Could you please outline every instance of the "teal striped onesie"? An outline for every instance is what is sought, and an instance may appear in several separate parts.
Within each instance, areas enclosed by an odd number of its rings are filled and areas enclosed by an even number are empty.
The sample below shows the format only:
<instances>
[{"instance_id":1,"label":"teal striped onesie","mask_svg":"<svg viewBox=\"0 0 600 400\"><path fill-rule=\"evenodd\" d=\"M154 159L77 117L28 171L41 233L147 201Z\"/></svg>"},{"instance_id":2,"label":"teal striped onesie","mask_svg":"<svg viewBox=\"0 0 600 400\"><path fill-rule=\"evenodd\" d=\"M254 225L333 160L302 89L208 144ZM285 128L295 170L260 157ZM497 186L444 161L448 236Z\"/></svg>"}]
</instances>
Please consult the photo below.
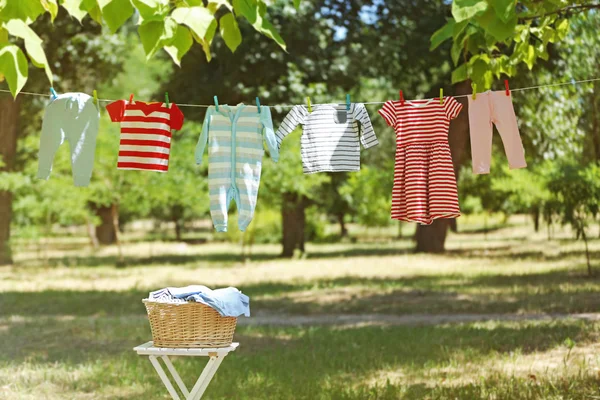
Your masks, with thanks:
<instances>
[{"instance_id":1,"label":"teal striped onesie","mask_svg":"<svg viewBox=\"0 0 600 400\"><path fill-rule=\"evenodd\" d=\"M238 209L238 225L241 232L245 231L253 217L256 205L261 173L261 163L264 153L263 140L266 141L272 160L278 162L279 152L272 122L270 109L265 106L260 106L260 114L257 107L241 105L236 106L220 105L218 112L214 106L208 108L195 154L196 163L201 164L205 147L208 142L209 164L209 178L210 211L215 229L219 232L226 232L229 203L234 199Z\"/></svg>"}]
</instances>

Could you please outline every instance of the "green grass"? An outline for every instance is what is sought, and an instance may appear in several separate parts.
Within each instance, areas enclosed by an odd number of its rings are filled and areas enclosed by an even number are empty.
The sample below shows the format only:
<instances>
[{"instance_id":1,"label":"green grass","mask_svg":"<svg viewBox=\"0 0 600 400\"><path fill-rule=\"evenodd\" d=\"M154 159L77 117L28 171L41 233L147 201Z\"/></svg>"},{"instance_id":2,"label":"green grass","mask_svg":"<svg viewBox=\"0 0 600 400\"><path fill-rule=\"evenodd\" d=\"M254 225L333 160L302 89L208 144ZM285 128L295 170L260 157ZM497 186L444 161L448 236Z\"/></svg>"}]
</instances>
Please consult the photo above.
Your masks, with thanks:
<instances>
[{"instance_id":1,"label":"green grass","mask_svg":"<svg viewBox=\"0 0 600 400\"><path fill-rule=\"evenodd\" d=\"M142 300L152 288L201 282L210 286L235 285L251 296L253 314L275 316L285 322L289 316L322 316L345 314L427 315L492 314L600 313L600 278L586 278L582 243L572 240L568 231L557 231L555 240L547 241L545 233L534 234L520 219L482 235L475 224L449 238L447 255L413 255L410 239L391 239L395 231L370 232L367 242L309 245L307 257L291 260L278 260L279 246L254 246L242 256L240 246L223 243L189 244L132 240L124 246L127 268L116 269L117 249L109 246L94 253L83 239L64 237L45 238L42 244L18 241L16 266L0 268L0 399L169 399L147 359L135 355L131 348L151 338ZM236 337L242 346L225 360L204 398L208 399L600 399L600 323L570 319L555 321L527 321L438 324L423 326L375 326L362 323L318 326L238 326ZM185 380L192 381L201 367L200 360L178 359ZM600 265L600 240L594 239L590 245L594 261Z\"/></svg>"}]
</instances>

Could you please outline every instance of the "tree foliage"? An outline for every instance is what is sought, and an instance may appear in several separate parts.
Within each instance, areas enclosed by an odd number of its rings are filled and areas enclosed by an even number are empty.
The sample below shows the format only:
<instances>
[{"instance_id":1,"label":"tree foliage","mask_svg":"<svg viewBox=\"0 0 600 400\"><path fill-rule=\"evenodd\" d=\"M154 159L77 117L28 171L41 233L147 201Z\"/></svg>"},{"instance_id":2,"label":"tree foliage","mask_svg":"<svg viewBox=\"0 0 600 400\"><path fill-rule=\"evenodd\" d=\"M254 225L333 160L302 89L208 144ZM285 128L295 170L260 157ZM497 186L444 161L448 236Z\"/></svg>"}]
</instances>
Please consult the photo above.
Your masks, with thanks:
<instances>
[{"instance_id":1,"label":"tree foliage","mask_svg":"<svg viewBox=\"0 0 600 400\"><path fill-rule=\"evenodd\" d=\"M72 17L81 22L88 16L101 25L105 25L114 33L130 18L136 14L139 35L148 59L152 57L158 50L163 49L169 54L175 63L179 65L183 56L189 51L195 41L200 45L209 61L211 57L211 45L218 28L223 39L231 51L235 51L242 39L237 20L237 16L246 19L254 29L273 40L285 50L286 44L267 16L267 4L261 0L155 0L5 0L0 3L0 81L6 80L11 92L15 96L21 91L28 78L28 59L35 66L45 70L49 83L53 83L53 74L43 47L44 42L30 26L39 18L49 15L52 22L57 17L61 5ZM294 0L295 7L299 6L299 0Z\"/></svg>"},{"instance_id":2,"label":"tree foliage","mask_svg":"<svg viewBox=\"0 0 600 400\"><path fill-rule=\"evenodd\" d=\"M525 64L530 71L538 59L548 60L550 56L548 50L549 44L559 42L565 38L570 24L569 18L574 14L596 8L600 8L599 4L583 0L574 1L560 0L524 0L516 2L512 0L454 0L452 4L452 15L444 26L431 35L431 49L435 49L448 39L452 39L451 54L455 68L452 74L452 83L471 79L480 91L491 88L494 79L503 75L514 76L520 64Z\"/></svg>"}]
</instances>

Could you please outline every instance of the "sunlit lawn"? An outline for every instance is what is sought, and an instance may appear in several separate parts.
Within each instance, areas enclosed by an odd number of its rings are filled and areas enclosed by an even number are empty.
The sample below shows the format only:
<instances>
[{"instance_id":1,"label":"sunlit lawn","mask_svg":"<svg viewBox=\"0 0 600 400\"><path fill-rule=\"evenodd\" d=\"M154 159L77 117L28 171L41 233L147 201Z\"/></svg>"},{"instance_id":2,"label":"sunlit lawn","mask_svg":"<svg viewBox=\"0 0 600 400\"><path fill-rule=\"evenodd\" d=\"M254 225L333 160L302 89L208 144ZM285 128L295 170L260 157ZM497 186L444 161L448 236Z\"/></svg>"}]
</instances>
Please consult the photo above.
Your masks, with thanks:
<instances>
[{"instance_id":1,"label":"sunlit lawn","mask_svg":"<svg viewBox=\"0 0 600 400\"><path fill-rule=\"evenodd\" d=\"M16 266L0 268L0 399L169 399L147 359L136 356L130 348L151 338L141 299L153 288L202 282L210 286L235 285L251 296L253 314L276 316L284 322L289 317L352 314L414 315L584 313L600 313L600 278L586 278L583 243L572 240L568 230L557 230L554 240L548 241L545 232L536 233L517 216L508 227L487 233L451 234L446 255L412 255L410 239L392 239L396 231L363 230L353 226L352 234L371 238L354 243L309 245L306 257L286 261L278 259L279 245L254 245L242 258L240 245L217 243L194 245L170 242L129 241L124 246L127 267L116 269L117 249L111 246L92 253L85 238L45 238L41 245L18 241ZM496 321L441 325L371 326L367 324L311 326L239 326L236 333L241 348L226 359L207 392L206 399L425 399L600 399L600 323L571 319L556 321ZM177 360L189 382L198 374L199 360ZM592 257L600 273L600 239L591 241Z\"/></svg>"}]
</instances>

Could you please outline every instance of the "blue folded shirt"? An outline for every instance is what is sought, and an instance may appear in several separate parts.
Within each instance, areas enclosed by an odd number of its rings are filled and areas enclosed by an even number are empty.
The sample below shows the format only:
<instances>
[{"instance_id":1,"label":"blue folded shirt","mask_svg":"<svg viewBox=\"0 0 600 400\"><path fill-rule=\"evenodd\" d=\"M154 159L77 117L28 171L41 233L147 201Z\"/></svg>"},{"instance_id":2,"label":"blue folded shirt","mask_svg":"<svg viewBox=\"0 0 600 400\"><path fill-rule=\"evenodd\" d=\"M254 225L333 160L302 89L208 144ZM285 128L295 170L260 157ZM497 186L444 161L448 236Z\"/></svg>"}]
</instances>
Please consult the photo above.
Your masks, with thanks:
<instances>
[{"instance_id":1,"label":"blue folded shirt","mask_svg":"<svg viewBox=\"0 0 600 400\"><path fill-rule=\"evenodd\" d=\"M237 288L231 287L213 290L203 285L192 285L179 288L173 287L169 287L157 291L151 292L149 297L154 300L169 301L170 299L177 300L193 301L201 303L213 308L220 313L221 316L236 317L241 315L250 316L249 297L240 292Z\"/></svg>"}]
</instances>

